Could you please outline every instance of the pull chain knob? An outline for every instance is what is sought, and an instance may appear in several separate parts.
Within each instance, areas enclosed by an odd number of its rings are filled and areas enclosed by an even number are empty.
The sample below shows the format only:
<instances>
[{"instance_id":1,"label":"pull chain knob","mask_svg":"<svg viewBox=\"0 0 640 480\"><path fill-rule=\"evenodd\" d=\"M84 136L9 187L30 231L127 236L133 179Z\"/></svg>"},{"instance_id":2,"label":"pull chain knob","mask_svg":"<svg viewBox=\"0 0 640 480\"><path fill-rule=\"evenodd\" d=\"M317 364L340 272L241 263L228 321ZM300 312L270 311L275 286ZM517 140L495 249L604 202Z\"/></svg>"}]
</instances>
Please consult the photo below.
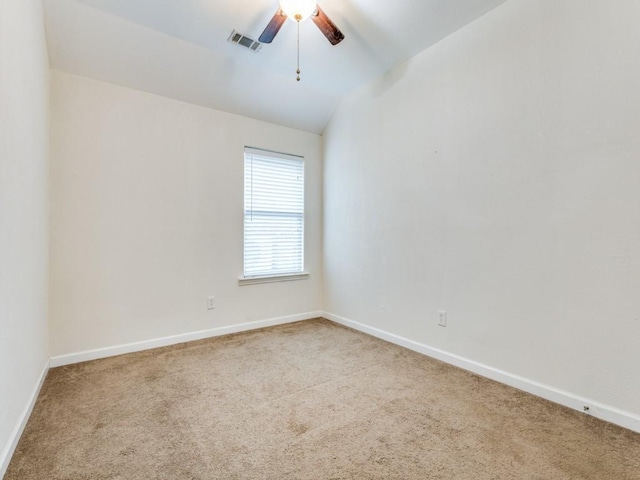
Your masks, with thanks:
<instances>
[{"instance_id":1,"label":"pull chain knob","mask_svg":"<svg viewBox=\"0 0 640 480\"><path fill-rule=\"evenodd\" d=\"M299 82L301 78L300 75L301 71L300 70L300 20L297 20L297 69L296 74L297 72L297 76L296 80Z\"/></svg>"}]
</instances>

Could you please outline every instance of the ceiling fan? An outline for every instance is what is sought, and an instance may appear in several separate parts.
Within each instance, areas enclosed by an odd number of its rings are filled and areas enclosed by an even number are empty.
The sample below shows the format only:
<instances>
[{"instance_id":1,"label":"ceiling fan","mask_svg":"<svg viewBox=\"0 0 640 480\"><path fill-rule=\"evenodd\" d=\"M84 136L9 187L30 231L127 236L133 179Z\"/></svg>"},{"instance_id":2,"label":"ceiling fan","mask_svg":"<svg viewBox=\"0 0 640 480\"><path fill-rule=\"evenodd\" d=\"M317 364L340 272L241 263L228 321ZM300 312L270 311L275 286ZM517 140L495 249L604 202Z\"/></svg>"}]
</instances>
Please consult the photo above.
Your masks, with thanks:
<instances>
[{"instance_id":1,"label":"ceiling fan","mask_svg":"<svg viewBox=\"0 0 640 480\"><path fill-rule=\"evenodd\" d=\"M317 0L279 0L280 7L262 33L259 38L260 43L271 43L287 19L288 18L296 22L298 27L298 61L297 80L300 81L299 56L299 23L311 17L312 20L332 45L337 45L344 39L344 35L317 4Z\"/></svg>"}]
</instances>

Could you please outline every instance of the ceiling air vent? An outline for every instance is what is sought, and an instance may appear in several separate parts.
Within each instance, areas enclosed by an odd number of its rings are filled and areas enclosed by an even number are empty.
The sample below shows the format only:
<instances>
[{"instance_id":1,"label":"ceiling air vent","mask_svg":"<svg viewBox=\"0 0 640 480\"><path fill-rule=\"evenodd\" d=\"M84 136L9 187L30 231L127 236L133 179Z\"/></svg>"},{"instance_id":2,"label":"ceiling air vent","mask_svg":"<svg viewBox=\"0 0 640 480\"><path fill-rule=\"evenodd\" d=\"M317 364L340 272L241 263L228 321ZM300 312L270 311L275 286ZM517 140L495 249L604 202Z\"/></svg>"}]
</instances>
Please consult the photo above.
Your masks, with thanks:
<instances>
[{"instance_id":1,"label":"ceiling air vent","mask_svg":"<svg viewBox=\"0 0 640 480\"><path fill-rule=\"evenodd\" d=\"M250 38L233 30L231 34L228 39L229 42L233 43L246 48L254 52L258 52L262 47L261 43Z\"/></svg>"}]
</instances>

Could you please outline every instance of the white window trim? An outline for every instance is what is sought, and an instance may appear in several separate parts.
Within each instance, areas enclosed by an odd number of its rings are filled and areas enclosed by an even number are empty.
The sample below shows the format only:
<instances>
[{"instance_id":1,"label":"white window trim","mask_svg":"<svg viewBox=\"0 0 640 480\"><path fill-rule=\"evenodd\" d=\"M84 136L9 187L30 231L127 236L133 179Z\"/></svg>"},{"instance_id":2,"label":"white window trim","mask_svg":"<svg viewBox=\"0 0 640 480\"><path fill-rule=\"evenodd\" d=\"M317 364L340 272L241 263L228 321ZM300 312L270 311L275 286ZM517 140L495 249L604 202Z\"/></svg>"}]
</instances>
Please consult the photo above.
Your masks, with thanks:
<instances>
[{"instance_id":1,"label":"white window trim","mask_svg":"<svg viewBox=\"0 0 640 480\"><path fill-rule=\"evenodd\" d=\"M302 272L304 273L267 276L243 277L239 278L238 285L242 286L260 284L282 282L294 281L303 280L309 279L310 275L308 272Z\"/></svg>"},{"instance_id":2,"label":"white window trim","mask_svg":"<svg viewBox=\"0 0 640 480\"><path fill-rule=\"evenodd\" d=\"M268 154L268 156L285 160L305 160L304 156L300 155L289 154L270 150L266 149L262 149L253 147L245 146L244 149L244 153L246 153L261 156Z\"/></svg>"}]
</instances>

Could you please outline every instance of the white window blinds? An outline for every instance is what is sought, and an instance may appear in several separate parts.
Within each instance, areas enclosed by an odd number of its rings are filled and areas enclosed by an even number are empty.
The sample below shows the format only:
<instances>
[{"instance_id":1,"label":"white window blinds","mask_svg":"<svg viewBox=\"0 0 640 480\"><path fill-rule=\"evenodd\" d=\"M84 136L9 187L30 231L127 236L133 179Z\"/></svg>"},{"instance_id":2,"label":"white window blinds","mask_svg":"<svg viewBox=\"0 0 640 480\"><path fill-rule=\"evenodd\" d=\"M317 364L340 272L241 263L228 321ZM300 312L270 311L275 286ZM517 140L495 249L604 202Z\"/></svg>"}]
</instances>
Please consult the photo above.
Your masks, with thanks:
<instances>
[{"instance_id":1,"label":"white window blinds","mask_svg":"<svg viewBox=\"0 0 640 480\"><path fill-rule=\"evenodd\" d=\"M245 148L244 167L244 278L295 274L302 274L304 267L304 159L299 157Z\"/></svg>"}]
</instances>

